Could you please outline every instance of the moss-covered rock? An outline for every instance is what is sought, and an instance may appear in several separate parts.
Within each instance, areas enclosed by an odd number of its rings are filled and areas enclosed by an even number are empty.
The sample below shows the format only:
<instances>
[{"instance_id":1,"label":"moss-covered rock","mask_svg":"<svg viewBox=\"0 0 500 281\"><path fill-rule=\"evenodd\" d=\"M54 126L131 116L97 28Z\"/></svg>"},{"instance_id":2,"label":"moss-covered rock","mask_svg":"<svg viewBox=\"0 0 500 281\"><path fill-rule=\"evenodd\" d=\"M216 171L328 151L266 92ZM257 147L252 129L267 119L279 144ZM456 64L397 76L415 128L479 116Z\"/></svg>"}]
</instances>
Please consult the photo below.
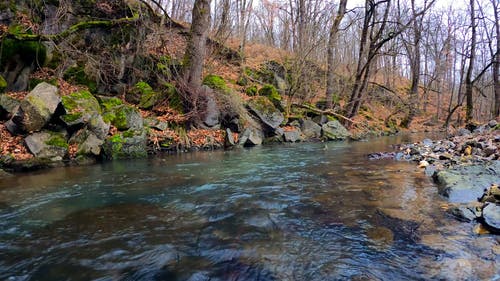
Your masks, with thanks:
<instances>
[{"instance_id":1,"label":"moss-covered rock","mask_svg":"<svg viewBox=\"0 0 500 281\"><path fill-rule=\"evenodd\" d=\"M139 111L135 108L131 106L124 104L120 99L112 97L100 97L100 102L103 112L102 116L104 122L111 124L117 128L117 129L122 131L130 129L137 130L143 130L143 119Z\"/></svg>"},{"instance_id":2,"label":"moss-covered rock","mask_svg":"<svg viewBox=\"0 0 500 281\"><path fill-rule=\"evenodd\" d=\"M0 93L3 93L7 87L7 83L3 76L1 74L0 77Z\"/></svg>"},{"instance_id":3,"label":"moss-covered rock","mask_svg":"<svg viewBox=\"0 0 500 281\"><path fill-rule=\"evenodd\" d=\"M246 87L245 93L249 96L254 96L258 93L258 89L256 85L253 85L251 86L247 88Z\"/></svg>"},{"instance_id":4,"label":"moss-covered rock","mask_svg":"<svg viewBox=\"0 0 500 281\"><path fill-rule=\"evenodd\" d=\"M100 156L102 150L101 148L104 143L104 141L91 131L87 129L82 129L77 132L70 138L69 143L77 146L77 156Z\"/></svg>"},{"instance_id":5,"label":"moss-covered rock","mask_svg":"<svg viewBox=\"0 0 500 281\"><path fill-rule=\"evenodd\" d=\"M322 125L322 137L326 139L327 140L343 140L348 138L352 135L349 132L339 121L335 120L336 121L330 121Z\"/></svg>"},{"instance_id":6,"label":"moss-covered rock","mask_svg":"<svg viewBox=\"0 0 500 281\"><path fill-rule=\"evenodd\" d=\"M274 105L268 98L262 96L251 100L248 104L250 111L254 113L261 121L272 129L276 129L284 120L284 116Z\"/></svg>"},{"instance_id":7,"label":"moss-covered rock","mask_svg":"<svg viewBox=\"0 0 500 281\"><path fill-rule=\"evenodd\" d=\"M19 58L24 65L30 65L34 63L38 66L43 66L45 62L47 54L47 50L45 46L41 43L37 41L23 40L19 40L10 38L6 38L1 41L0 56L0 69L3 70L6 65L10 63L12 59Z\"/></svg>"},{"instance_id":8,"label":"moss-covered rock","mask_svg":"<svg viewBox=\"0 0 500 281\"><path fill-rule=\"evenodd\" d=\"M230 91L229 87L226 84L225 80L220 76L212 74L206 76L203 80L203 85L205 85L215 90L222 91L220 92L226 93Z\"/></svg>"},{"instance_id":9,"label":"moss-covered rock","mask_svg":"<svg viewBox=\"0 0 500 281\"><path fill-rule=\"evenodd\" d=\"M66 114L60 117L63 122L68 126L70 126L88 123L92 117L101 114L101 110L98 100L88 91L85 90L77 92L62 97L62 104L65 110Z\"/></svg>"},{"instance_id":10,"label":"moss-covered rock","mask_svg":"<svg viewBox=\"0 0 500 281\"><path fill-rule=\"evenodd\" d=\"M280 103L282 99L281 95L279 93L276 88L272 85L268 84L266 84L258 91L259 95L267 97L273 104Z\"/></svg>"},{"instance_id":11,"label":"moss-covered rock","mask_svg":"<svg viewBox=\"0 0 500 281\"><path fill-rule=\"evenodd\" d=\"M104 155L108 159L119 159L138 158L142 158L147 157L147 135L145 130L127 130L127 131L116 134L107 138L103 146Z\"/></svg>"},{"instance_id":12,"label":"moss-covered rock","mask_svg":"<svg viewBox=\"0 0 500 281\"><path fill-rule=\"evenodd\" d=\"M68 143L66 139L66 134L63 132L44 131L42 132L34 133L26 137L25 140L26 145L30 151L35 157L40 158L46 158L55 161L60 161L67 156L69 147Z\"/></svg>"},{"instance_id":13,"label":"moss-covered rock","mask_svg":"<svg viewBox=\"0 0 500 281\"><path fill-rule=\"evenodd\" d=\"M134 87L134 91L140 93L140 98L139 107L145 109L150 109L161 102L165 100L165 99L171 91L175 91L175 87L170 84L165 85L167 91L162 91L158 92L154 91L150 85L143 81L137 83Z\"/></svg>"}]
</instances>

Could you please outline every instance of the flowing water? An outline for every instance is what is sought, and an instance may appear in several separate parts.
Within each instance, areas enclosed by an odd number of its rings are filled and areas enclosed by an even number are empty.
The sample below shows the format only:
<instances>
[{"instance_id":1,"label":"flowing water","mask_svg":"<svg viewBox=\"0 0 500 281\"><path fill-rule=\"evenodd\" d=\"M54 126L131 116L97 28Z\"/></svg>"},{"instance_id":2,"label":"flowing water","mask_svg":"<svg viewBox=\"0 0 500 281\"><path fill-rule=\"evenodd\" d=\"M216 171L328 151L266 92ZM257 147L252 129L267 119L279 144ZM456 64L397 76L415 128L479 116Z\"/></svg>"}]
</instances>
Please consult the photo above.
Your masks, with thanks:
<instances>
[{"instance_id":1,"label":"flowing water","mask_svg":"<svg viewBox=\"0 0 500 281\"><path fill-rule=\"evenodd\" d=\"M222 151L193 153L142 160L110 162L94 166L53 169L2 179L0 183L0 280L430 280L499 280L500 247L496 236L475 236L472 232L473 224L457 222L443 211L446 202L437 195L436 186L414 164L389 160L369 161L365 155L370 152L391 150L390 144L414 140L417 136L377 138L368 142L345 142L270 146Z\"/></svg>"}]
</instances>

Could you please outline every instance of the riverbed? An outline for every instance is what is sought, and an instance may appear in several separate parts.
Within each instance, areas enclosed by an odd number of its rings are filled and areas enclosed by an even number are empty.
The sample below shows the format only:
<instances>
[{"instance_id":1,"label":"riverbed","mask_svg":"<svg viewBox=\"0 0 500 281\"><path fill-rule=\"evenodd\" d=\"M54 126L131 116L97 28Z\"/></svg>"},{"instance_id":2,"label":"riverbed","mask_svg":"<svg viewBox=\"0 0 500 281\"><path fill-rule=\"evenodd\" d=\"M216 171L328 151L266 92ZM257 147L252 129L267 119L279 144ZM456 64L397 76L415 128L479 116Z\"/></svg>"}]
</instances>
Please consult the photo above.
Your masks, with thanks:
<instances>
[{"instance_id":1,"label":"riverbed","mask_svg":"<svg viewBox=\"0 0 500 281\"><path fill-rule=\"evenodd\" d=\"M143 160L114 161L92 166L59 168L18 175L0 180L0 280L430 280L500 280L500 240L494 235L476 236L472 230L474 224L458 222L445 212L447 202L437 194L437 186L413 163L389 160L369 161L367 153L391 150L391 144L421 140L422 134L378 138L363 142L342 142L293 144L158 156Z\"/></svg>"}]
</instances>

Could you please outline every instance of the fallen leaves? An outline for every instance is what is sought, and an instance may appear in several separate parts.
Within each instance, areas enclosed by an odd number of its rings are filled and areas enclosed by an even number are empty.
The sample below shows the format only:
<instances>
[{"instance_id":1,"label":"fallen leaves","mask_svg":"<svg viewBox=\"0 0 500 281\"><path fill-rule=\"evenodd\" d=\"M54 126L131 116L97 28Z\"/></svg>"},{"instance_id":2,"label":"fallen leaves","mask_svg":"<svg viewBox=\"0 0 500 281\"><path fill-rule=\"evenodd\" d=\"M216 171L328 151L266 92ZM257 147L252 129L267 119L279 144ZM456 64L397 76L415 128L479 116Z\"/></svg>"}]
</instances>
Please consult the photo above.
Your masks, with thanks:
<instances>
[{"instance_id":1,"label":"fallen leaves","mask_svg":"<svg viewBox=\"0 0 500 281\"><path fill-rule=\"evenodd\" d=\"M25 160L33 158L33 156L24 145L23 137L19 136L12 136L3 123L0 123L0 155L8 155L12 156L15 160Z\"/></svg>"}]
</instances>

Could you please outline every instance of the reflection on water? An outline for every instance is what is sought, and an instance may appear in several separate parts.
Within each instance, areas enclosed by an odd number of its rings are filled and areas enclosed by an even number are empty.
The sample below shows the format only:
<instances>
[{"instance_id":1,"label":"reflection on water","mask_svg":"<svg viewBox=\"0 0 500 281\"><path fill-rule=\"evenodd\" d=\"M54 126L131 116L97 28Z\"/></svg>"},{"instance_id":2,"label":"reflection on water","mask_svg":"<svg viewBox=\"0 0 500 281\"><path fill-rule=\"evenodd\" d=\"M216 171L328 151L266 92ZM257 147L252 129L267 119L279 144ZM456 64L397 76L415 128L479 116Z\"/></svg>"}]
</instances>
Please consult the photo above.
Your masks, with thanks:
<instances>
[{"instance_id":1,"label":"reflection on water","mask_svg":"<svg viewBox=\"0 0 500 281\"><path fill-rule=\"evenodd\" d=\"M439 207L442 201L436 194L435 186L413 164L388 160L368 161L365 156L369 152L390 150L389 144L412 141L415 135L376 139L370 142L286 145L188 154L136 161L109 162L102 165L56 169L4 179L0 184L0 279L13 280L339 280L409 280L422 279L467 280L500 278L497 266L500 259L499 241L493 236L475 237L470 232L471 225L456 222L443 214Z\"/></svg>"}]
</instances>

